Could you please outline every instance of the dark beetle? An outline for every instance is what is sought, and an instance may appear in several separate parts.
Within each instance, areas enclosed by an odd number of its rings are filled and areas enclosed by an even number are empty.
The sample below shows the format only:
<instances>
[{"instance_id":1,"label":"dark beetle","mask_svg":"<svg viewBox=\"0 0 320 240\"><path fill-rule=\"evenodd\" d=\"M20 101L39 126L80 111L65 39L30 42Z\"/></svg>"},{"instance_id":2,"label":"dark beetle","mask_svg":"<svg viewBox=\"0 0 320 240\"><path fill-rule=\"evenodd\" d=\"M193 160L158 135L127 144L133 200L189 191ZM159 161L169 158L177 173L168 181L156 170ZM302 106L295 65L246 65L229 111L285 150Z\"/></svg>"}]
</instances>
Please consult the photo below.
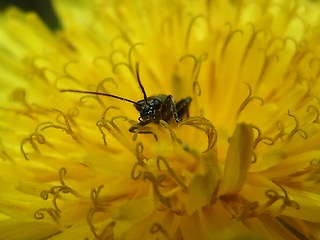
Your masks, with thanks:
<instances>
[{"instance_id":1,"label":"dark beetle","mask_svg":"<svg viewBox=\"0 0 320 240\"><path fill-rule=\"evenodd\" d=\"M173 118L176 123L180 121L185 114L189 118L189 106L192 98L188 97L179 101L179 102L175 103L173 97L170 95L166 95L160 94L162 95L157 95L149 97L145 100L141 100L134 104L136 108L140 113L140 117L137 119L141 122L138 123L139 126L144 126L152 122L157 123L161 120L168 121ZM134 126L130 128L131 133L138 127Z\"/></svg>"},{"instance_id":2,"label":"dark beetle","mask_svg":"<svg viewBox=\"0 0 320 240\"><path fill-rule=\"evenodd\" d=\"M164 94L147 97L146 93L142 84L141 83L139 75L139 66L137 62L136 67L136 73L138 82L144 96L144 99L137 102L131 100L110 94L97 92L86 91L67 89L59 90L62 92L73 92L98 95L106 96L129 102L133 103L135 107L140 114L140 117L138 118L139 122L136 126L132 126L129 130L131 132L135 132L138 128L138 126L144 126L152 122L155 123L159 123L160 120L169 121L172 117L177 124L183 117L185 115L189 118L189 106L191 102L191 98L189 97L182 99L176 103L171 95L164 95Z\"/></svg>"}]
</instances>

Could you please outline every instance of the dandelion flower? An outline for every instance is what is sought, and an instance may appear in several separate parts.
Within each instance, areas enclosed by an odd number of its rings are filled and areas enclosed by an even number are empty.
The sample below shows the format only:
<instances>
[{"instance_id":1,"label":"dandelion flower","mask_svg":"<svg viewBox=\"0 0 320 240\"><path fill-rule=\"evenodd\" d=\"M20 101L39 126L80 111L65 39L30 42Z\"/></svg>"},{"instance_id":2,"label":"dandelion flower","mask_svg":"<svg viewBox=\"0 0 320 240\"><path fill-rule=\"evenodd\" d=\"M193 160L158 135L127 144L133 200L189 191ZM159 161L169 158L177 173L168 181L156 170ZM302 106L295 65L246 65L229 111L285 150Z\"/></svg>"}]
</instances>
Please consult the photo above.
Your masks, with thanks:
<instances>
[{"instance_id":1,"label":"dandelion flower","mask_svg":"<svg viewBox=\"0 0 320 240\"><path fill-rule=\"evenodd\" d=\"M53 34L34 13L26 13L12 7L0 16L0 82L1 86L0 131L1 135L0 156L0 239L7 239L197 239L311 239L320 239L320 154L320 81L319 34L320 6L318 1L297 0L191 1L146 1L89 1L55 0L54 5L64 29ZM145 98L137 79L136 62L140 66L138 74L147 96L172 95L181 112L179 122L174 122L172 107L165 107L166 116L148 124L139 124L139 113L131 103L110 97L59 91L65 89L99 92L126 98L135 102ZM187 96L193 100L183 108L177 102L186 103Z\"/></svg>"}]
</instances>

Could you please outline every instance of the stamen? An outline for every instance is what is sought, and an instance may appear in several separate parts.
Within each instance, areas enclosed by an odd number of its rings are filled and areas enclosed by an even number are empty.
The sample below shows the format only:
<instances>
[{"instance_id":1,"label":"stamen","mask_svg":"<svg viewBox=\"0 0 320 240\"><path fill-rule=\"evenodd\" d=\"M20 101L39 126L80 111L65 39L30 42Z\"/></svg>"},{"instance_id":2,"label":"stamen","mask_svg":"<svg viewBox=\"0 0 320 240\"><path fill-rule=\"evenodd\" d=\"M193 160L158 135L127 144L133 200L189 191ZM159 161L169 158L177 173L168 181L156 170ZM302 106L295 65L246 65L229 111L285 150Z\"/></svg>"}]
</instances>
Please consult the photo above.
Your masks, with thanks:
<instances>
[{"instance_id":1,"label":"stamen","mask_svg":"<svg viewBox=\"0 0 320 240\"><path fill-rule=\"evenodd\" d=\"M293 118L295 122L295 126L292 130L287 137L285 141L287 142L287 143L291 141L292 137L297 133L304 139L307 139L308 137L307 133L304 130L300 129L299 125L299 121L298 121L297 117L293 116L295 115L290 114L290 111L288 111L288 115Z\"/></svg>"},{"instance_id":2,"label":"stamen","mask_svg":"<svg viewBox=\"0 0 320 240\"><path fill-rule=\"evenodd\" d=\"M144 164L143 158L142 158L140 154L141 154L143 150L143 146L142 142L138 142L136 145L136 152L135 150L136 157L138 161L139 164Z\"/></svg>"},{"instance_id":3,"label":"stamen","mask_svg":"<svg viewBox=\"0 0 320 240\"><path fill-rule=\"evenodd\" d=\"M252 125L252 128L256 130L257 130L258 134L257 138L255 140L253 145L253 149L255 149L259 142L264 141L262 142L268 145L273 145L275 143L273 139L269 137L261 137L261 130L256 126ZM266 141L267 139L267 143Z\"/></svg>"},{"instance_id":4,"label":"stamen","mask_svg":"<svg viewBox=\"0 0 320 240\"><path fill-rule=\"evenodd\" d=\"M80 112L79 108L75 107L73 107L69 109L68 112L67 116L74 121L72 118L79 116Z\"/></svg>"},{"instance_id":5,"label":"stamen","mask_svg":"<svg viewBox=\"0 0 320 240\"><path fill-rule=\"evenodd\" d=\"M204 15L199 15L192 17L192 18L188 26L185 40L185 49L187 50L189 46L189 43L192 29L198 19L203 18L206 22L206 19Z\"/></svg>"},{"instance_id":6,"label":"stamen","mask_svg":"<svg viewBox=\"0 0 320 240\"><path fill-rule=\"evenodd\" d=\"M310 110L313 110L315 113L316 114L315 119L311 122L314 123L320 123L319 114L319 110L316 106L312 105L309 105L307 109L307 112L310 112Z\"/></svg>"},{"instance_id":7,"label":"stamen","mask_svg":"<svg viewBox=\"0 0 320 240\"><path fill-rule=\"evenodd\" d=\"M169 132L171 136L171 138L173 142L177 142L179 144L183 144L182 140L176 136L176 135L172 129L168 124L168 123L163 120L160 120L159 122L160 126L161 126L167 129Z\"/></svg>"},{"instance_id":8,"label":"stamen","mask_svg":"<svg viewBox=\"0 0 320 240\"><path fill-rule=\"evenodd\" d=\"M109 63L110 59L109 61L105 56L99 56L94 58L92 63L97 66L98 64L97 65L98 60L101 60L107 62L105 63Z\"/></svg>"},{"instance_id":9,"label":"stamen","mask_svg":"<svg viewBox=\"0 0 320 240\"><path fill-rule=\"evenodd\" d=\"M197 59L197 63L196 66L197 66L195 74L194 73L193 90L194 96L199 96L201 95L201 91L200 84L198 80L199 75L201 68L202 62L206 60L208 56L208 53L204 53ZM198 91L197 93L196 89L197 87Z\"/></svg>"},{"instance_id":10,"label":"stamen","mask_svg":"<svg viewBox=\"0 0 320 240\"><path fill-rule=\"evenodd\" d=\"M284 188L284 187L280 185L280 184L273 180L271 181L275 184L279 187L280 187L284 194L284 197L281 196L282 199L283 197L284 203L286 206L290 206L294 205L295 208L298 209L300 208L299 204L297 202L290 200L287 192Z\"/></svg>"},{"instance_id":11,"label":"stamen","mask_svg":"<svg viewBox=\"0 0 320 240\"><path fill-rule=\"evenodd\" d=\"M126 43L129 43L128 39L126 38L128 38L126 34L127 33L124 33L122 29L121 31L120 29L121 35L114 37L111 41L110 45L112 49L113 49L117 48L115 46L116 41L122 40Z\"/></svg>"},{"instance_id":12,"label":"stamen","mask_svg":"<svg viewBox=\"0 0 320 240\"><path fill-rule=\"evenodd\" d=\"M182 62L184 59L189 58L193 59L194 61L194 66L192 72L193 84L192 82L193 92L193 98L194 104L196 107L196 109L199 109L198 97L197 99L197 97L201 95L201 89L200 84L198 80L199 75L201 68L202 62L206 60L208 56L208 53L204 52L206 53L201 54L199 58L196 58L194 55L190 54L185 55L181 57L179 61ZM202 111L200 108L200 114L200 116Z\"/></svg>"},{"instance_id":13,"label":"stamen","mask_svg":"<svg viewBox=\"0 0 320 240\"><path fill-rule=\"evenodd\" d=\"M93 218L93 216L95 213L96 212L95 209L91 208L90 209L89 211L88 211L86 219L88 224L91 231L95 237L96 238L98 238L99 237L97 233L96 232L97 229L96 228L93 224L92 222Z\"/></svg>"},{"instance_id":14,"label":"stamen","mask_svg":"<svg viewBox=\"0 0 320 240\"><path fill-rule=\"evenodd\" d=\"M105 108L106 107L101 99L98 95L88 94L83 96L79 99L79 102L83 104L86 103L86 99L88 98L96 100L104 110Z\"/></svg>"},{"instance_id":15,"label":"stamen","mask_svg":"<svg viewBox=\"0 0 320 240\"><path fill-rule=\"evenodd\" d=\"M255 202L251 202L245 206L242 212L237 218L239 220L243 220L249 217L255 217L256 214L254 212L259 206L259 202L257 201L253 201Z\"/></svg>"},{"instance_id":16,"label":"stamen","mask_svg":"<svg viewBox=\"0 0 320 240\"><path fill-rule=\"evenodd\" d=\"M98 202L99 195L104 185L100 185L97 189L93 188L91 189L90 196L92 203L93 203L93 207L90 208L87 214L87 221L90 228L95 237L100 239L93 224L93 216L94 216L96 212L101 212L105 211L105 208L101 206ZM109 226L108 224L107 228Z\"/></svg>"},{"instance_id":17,"label":"stamen","mask_svg":"<svg viewBox=\"0 0 320 240\"><path fill-rule=\"evenodd\" d=\"M68 134L78 143L80 143L78 139L73 132L73 131L70 124L68 119L66 115L61 111L57 109L53 109L51 110L55 111L59 113L57 116L57 122L65 126L61 126L51 123L46 126L43 127L39 130L44 131L45 129L52 128L60 129L62 130ZM63 117L64 121L63 122L58 119L61 117Z\"/></svg>"},{"instance_id":18,"label":"stamen","mask_svg":"<svg viewBox=\"0 0 320 240\"><path fill-rule=\"evenodd\" d=\"M256 83L256 87L258 87L261 83L265 74L270 66L270 63L271 65L273 59L275 59L277 63L279 61L279 57L276 55L275 54L267 56L266 50L261 49L261 50L264 54L264 60L263 65L261 69L260 74Z\"/></svg>"},{"instance_id":19,"label":"stamen","mask_svg":"<svg viewBox=\"0 0 320 240\"><path fill-rule=\"evenodd\" d=\"M66 174L67 172L66 168L63 167L59 169L59 174L58 175L60 183L62 186L65 186L65 182L64 182L63 178Z\"/></svg>"},{"instance_id":20,"label":"stamen","mask_svg":"<svg viewBox=\"0 0 320 240\"><path fill-rule=\"evenodd\" d=\"M280 199L284 200L283 201L283 203L281 207L280 206L280 210L284 210L285 207L294 207L295 209L299 209L300 207L300 206L297 202L290 199L287 192L284 188L284 187L280 185L280 184L273 180L271 181L275 184L283 191L284 195L285 196L280 195L277 191L273 190L267 190L265 193L266 196L270 199L269 202L267 202L266 206L270 206L276 201Z\"/></svg>"},{"instance_id":21,"label":"stamen","mask_svg":"<svg viewBox=\"0 0 320 240\"><path fill-rule=\"evenodd\" d=\"M136 47L140 45L143 45L143 43L135 43L137 44L133 44L130 48L128 54L128 63L124 62L122 62L118 63L113 66L113 73L116 73L116 69L120 66L123 65L127 67L133 75L135 75L134 71L134 67L132 63L132 55L133 49L134 51Z\"/></svg>"},{"instance_id":22,"label":"stamen","mask_svg":"<svg viewBox=\"0 0 320 240\"><path fill-rule=\"evenodd\" d=\"M29 158L27 154L24 149L24 146L28 141L36 153L40 153L39 149L35 143L36 140L39 144L44 144L46 141L43 135L41 135L36 132L30 135L29 138L25 138L21 141L20 146L21 153L22 153L26 160L29 160Z\"/></svg>"},{"instance_id":23,"label":"stamen","mask_svg":"<svg viewBox=\"0 0 320 240\"><path fill-rule=\"evenodd\" d=\"M96 92L103 92L107 93L107 91L104 87L104 85L106 82L110 82L114 84L117 88L118 86L118 85L114 79L110 77L109 78L103 79L98 85L96 89ZM99 97L98 94L97 96Z\"/></svg>"},{"instance_id":24,"label":"stamen","mask_svg":"<svg viewBox=\"0 0 320 240\"><path fill-rule=\"evenodd\" d=\"M273 138L274 140L275 141L279 139L280 137L283 142L283 139L282 139L285 134L284 130L285 128L283 121L279 120L276 122L276 127L279 131L279 133Z\"/></svg>"},{"instance_id":25,"label":"stamen","mask_svg":"<svg viewBox=\"0 0 320 240\"><path fill-rule=\"evenodd\" d=\"M73 107L69 109L66 116L69 121L70 121L72 125L77 126L78 126L78 125L74 118L78 116L79 116L80 112L79 108L75 107Z\"/></svg>"},{"instance_id":26,"label":"stamen","mask_svg":"<svg viewBox=\"0 0 320 240\"><path fill-rule=\"evenodd\" d=\"M201 95L201 90L200 83L198 81L194 81L192 87L193 85L193 94L199 96Z\"/></svg>"},{"instance_id":27,"label":"stamen","mask_svg":"<svg viewBox=\"0 0 320 240\"><path fill-rule=\"evenodd\" d=\"M137 138L139 133L140 133L139 130L137 131L135 131L132 138L133 142L135 142ZM133 126L134 126L134 125L133 124Z\"/></svg>"},{"instance_id":28,"label":"stamen","mask_svg":"<svg viewBox=\"0 0 320 240\"><path fill-rule=\"evenodd\" d=\"M99 130L102 135L103 140L105 148L106 147L107 147L106 135L102 129L102 128L106 128L105 125L104 121L103 123L102 120L99 120L96 124L99 129Z\"/></svg>"},{"instance_id":29,"label":"stamen","mask_svg":"<svg viewBox=\"0 0 320 240\"><path fill-rule=\"evenodd\" d=\"M74 80L78 82L80 82L70 74L69 75L68 68L71 64L77 63L79 62L75 60L71 60L65 64L63 68L63 72L65 73L65 76L69 77L69 78Z\"/></svg>"},{"instance_id":30,"label":"stamen","mask_svg":"<svg viewBox=\"0 0 320 240\"><path fill-rule=\"evenodd\" d=\"M162 171L161 170L160 165L160 161L162 161L165 165L169 174L170 175L174 178L177 183L185 190L188 190L187 186L178 178L175 172L170 166L169 164L164 157L160 156L158 156L157 159L157 164L158 170Z\"/></svg>"},{"instance_id":31,"label":"stamen","mask_svg":"<svg viewBox=\"0 0 320 240\"><path fill-rule=\"evenodd\" d=\"M103 187L104 189L104 185L99 185L97 189L93 188L91 190L90 197L95 207L98 207L98 201L99 195L102 189Z\"/></svg>"},{"instance_id":32,"label":"stamen","mask_svg":"<svg viewBox=\"0 0 320 240\"><path fill-rule=\"evenodd\" d=\"M55 194L54 189L51 188L50 190L44 190L40 193L40 197L44 200L47 200L49 198L49 194L55 195L53 194Z\"/></svg>"},{"instance_id":33,"label":"stamen","mask_svg":"<svg viewBox=\"0 0 320 240\"><path fill-rule=\"evenodd\" d=\"M53 203L54 208L57 212L61 212L57 205L57 199L60 198L60 193L65 193L63 194L70 193L75 196L79 196L79 194L72 189L66 185L63 179L67 171L66 172L66 168L63 167L59 169L59 173L58 175L59 181L61 185L51 187L50 190L45 190L40 193L40 197L45 200L46 200L49 198L49 194L53 195L52 201Z\"/></svg>"},{"instance_id":34,"label":"stamen","mask_svg":"<svg viewBox=\"0 0 320 240\"><path fill-rule=\"evenodd\" d=\"M306 181L314 181L315 183L319 183L320 181L320 159L312 159L314 160L310 161L310 165L312 169L309 172L308 170L309 175L306 179Z\"/></svg>"},{"instance_id":35,"label":"stamen","mask_svg":"<svg viewBox=\"0 0 320 240\"><path fill-rule=\"evenodd\" d=\"M307 237L297 229L279 217L276 217L277 220L288 230L294 235L296 235L294 236L298 238L296 239L305 240L309 240L310 238ZM311 239L317 239L315 237Z\"/></svg>"},{"instance_id":36,"label":"stamen","mask_svg":"<svg viewBox=\"0 0 320 240\"><path fill-rule=\"evenodd\" d=\"M299 83L301 86L304 82L306 86L306 91L304 95L304 97L303 95L300 101L300 105L302 106L306 105L304 103L306 99L307 101L309 97L310 100L311 96L313 99L313 93L311 93L311 89L310 80L311 79L299 78ZM298 105L297 108L299 107Z\"/></svg>"},{"instance_id":37,"label":"stamen","mask_svg":"<svg viewBox=\"0 0 320 240\"><path fill-rule=\"evenodd\" d=\"M99 239L114 240L113 228L115 227L116 223L117 222L112 221L114 222L110 222L103 230L99 237Z\"/></svg>"},{"instance_id":38,"label":"stamen","mask_svg":"<svg viewBox=\"0 0 320 240\"><path fill-rule=\"evenodd\" d=\"M160 175L159 175L157 179L157 182L160 187L166 187L161 183L166 179L166 175L164 174Z\"/></svg>"},{"instance_id":39,"label":"stamen","mask_svg":"<svg viewBox=\"0 0 320 240\"><path fill-rule=\"evenodd\" d=\"M59 113L56 117L57 124L58 123L62 125L65 125L71 133L73 133L68 119L65 114L61 111L56 109L51 109L58 112ZM60 119L62 116L63 120Z\"/></svg>"},{"instance_id":40,"label":"stamen","mask_svg":"<svg viewBox=\"0 0 320 240\"><path fill-rule=\"evenodd\" d=\"M57 77L54 83L54 86L58 89L60 89L60 87L58 87L58 84L59 80L64 79L69 79L73 82L77 83L78 85L82 86L81 82L70 74L69 75L68 68L69 66L74 63L79 63L75 60L72 60L68 62L64 65L63 70L63 71L65 75Z\"/></svg>"},{"instance_id":41,"label":"stamen","mask_svg":"<svg viewBox=\"0 0 320 240\"><path fill-rule=\"evenodd\" d=\"M198 81L198 79L201 67L202 62L206 60L208 56L208 53L204 53L198 58L197 59L194 55L190 54L185 55L180 58L179 60L181 63L184 59L188 58L192 58L194 61L194 66L192 71L193 79L193 91L195 96L199 96L201 95L201 91L200 84ZM198 92L196 95L196 88L198 88Z\"/></svg>"},{"instance_id":42,"label":"stamen","mask_svg":"<svg viewBox=\"0 0 320 240\"><path fill-rule=\"evenodd\" d=\"M138 127L135 131L132 138L133 141L137 141L136 140L139 134L151 134L153 135L156 142L158 142L158 138L156 134L154 133L152 129L145 126L141 126L136 124L136 121L135 123L131 122L131 125L137 127Z\"/></svg>"},{"instance_id":43,"label":"stamen","mask_svg":"<svg viewBox=\"0 0 320 240\"><path fill-rule=\"evenodd\" d=\"M253 158L251 162L252 163L256 163L257 161L257 156L255 152L252 152L252 156Z\"/></svg>"},{"instance_id":44,"label":"stamen","mask_svg":"<svg viewBox=\"0 0 320 240\"><path fill-rule=\"evenodd\" d=\"M220 59L222 59L229 44L232 38L238 33L240 33L242 35L244 34L243 31L238 29L239 30L232 30L232 26L231 23L227 22L229 23L224 24L228 26L229 26L229 33L225 40L222 48L220 54Z\"/></svg>"},{"instance_id":45,"label":"stamen","mask_svg":"<svg viewBox=\"0 0 320 240\"><path fill-rule=\"evenodd\" d=\"M44 217L45 216L43 212L47 212L49 215L53 220L56 224L60 225L60 223L58 219L61 217L59 213L56 209L50 208L41 208L37 210L34 213L34 218L38 220L42 220Z\"/></svg>"},{"instance_id":46,"label":"stamen","mask_svg":"<svg viewBox=\"0 0 320 240\"><path fill-rule=\"evenodd\" d=\"M9 160L7 161L13 162L13 160L9 154L8 154L4 148L4 146L3 146L1 138L0 139L0 158L4 159L2 160L4 161Z\"/></svg>"},{"instance_id":47,"label":"stamen","mask_svg":"<svg viewBox=\"0 0 320 240\"><path fill-rule=\"evenodd\" d=\"M206 152L210 150L216 144L217 140L217 132L215 128L210 121L203 117L199 117L191 117L180 122L179 124L184 125L190 125L202 131L204 131L207 136L208 140L208 146L206 150L203 152Z\"/></svg>"},{"instance_id":48,"label":"stamen","mask_svg":"<svg viewBox=\"0 0 320 240\"><path fill-rule=\"evenodd\" d=\"M255 96L251 97L252 93L252 91L251 87L248 83L244 82L245 85L247 85L249 91L248 95L244 101L242 103L239 108L237 112L237 118L238 118L240 114L245 108L248 104L250 102L256 99L260 101L262 106L264 103L263 99L259 97Z\"/></svg>"},{"instance_id":49,"label":"stamen","mask_svg":"<svg viewBox=\"0 0 320 240\"><path fill-rule=\"evenodd\" d=\"M47 59L37 56L38 57L34 57L31 61L32 61L31 64L33 72L34 73L41 77L47 84L48 82L48 78L47 80L46 76L45 72L49 72L54 75L57 76L58 76L57 72L55 70L48 67L49 63L48 63ZM40 65L36 63L38 62L36 61L41 62Z\"/></svg>"},{"instance_id":50,"label":"stamen","mask_svg":"<svg viewBox=\"0 0 320 240\"><path fill-rule=\"evenodd\" d=\"M158 223L154 223L150 229L150 233L153 234L159 233L159 232L163 234L164 235L166 239L173 240L173 238L171 238L165 229Z\"/></svg>"},{"instance_id":51,"label":"stamen","mask_svg":"<svg viewBox=\"0 0 320 240\"><path fill-rule=\"evenodd\" d=\"M111 118L110 121L106 121L109 122L116 131L121 134L122 133L120 129L114 122L114 120L118 119L122 119L124 121L128 121L128 118L125 116L115 116Z\"/></svg>"},{"instance_id":52,"label":"stamen","mask_svg":"<svg viewBox=\"0 0 320 240\"><path fill-rule=\"evenodd\" d=\"M105 134L102 129L103 128L104 128L112 135L120 141L122 142L126 140L122 138L125 136L122 133L120 129L114 122L114 120L119 119L121 119L125 121L128 121L128 118L125 116L115 116L108 120L104 119L100 119L97 123L97 125L103 137L104 143L106 146L106 141ZM108 126L109 125L111 126Z\"/></svg>"},{"instance_id":53,"label":"stamen","mask_svg":"<svg viewBox=\"0 0 320 240\"><path fill-rule=\"evenodd\" d=\"M320 159L312 159L314 160L310 161L310 166L315 167L313 168L317 168L320 167Z\"/></svg>"},{"instance_id":54,"label":"stamen","mask_svg":"<svg viewBox=\"0 0 320 240\"><path fill-rule=\"evenodd\" d=\"M140 162L135 162L133 168L132 166L131 174L131 178L134 180L138 180L142 173L142 172L143 171L139 170L138 175L135 175L135 173L137 166L142 166L142 167L146 164L141 165Z\"/></svg>"},{"instance_id":55,"label":"stamen","mask_svg":"<svg viewBox=\"0 0 320 240\"><path fill-rule=\"evenodd\" d=\"M128 141L127 136L126 134L123 134L121 130L114 122L117 119L121 119L130 123L131 125L132 121L125 116L115 116L108 120L104 119L100 119L97 124L98 127L103 136L105 144L106 144L105 135L102 129L103 128L104 128L109 131L109 133L119 141L125 144ZM141 133L146 133L150 134L154 132L150 131L147 131L136 129L135 130L135 134L133 137L135 141L137 134L136 132ZM155 137L157 141L157 138L155 134L154 134Z\"/></svg>"},{"instance_id":56,"label":"stamen","mask_svg":"<svg viewBox=\"0 0 320 240\"><path fill-rule=\"evenodd\" d=\"M27 110L30 111L32 110L29 104L27 103L26 98L26 94L25 90L21 88L18 88L16 89L12 92L11 97L14 101L22 103Z\"/></svg>"},{"instance_id":57,"label":"stamen","mask_svg":"<svg viewBox=\"0 0 320 240\"><path fill-rule=\"evenodd\" d=\"M265 193L266 196L271 199L275 201L279 199L279 193L278 195L277 191L273 190L266 190Z\"/></svg>"},{"instance_id":58,"label":"stamen","mask_svg":"<svg viewBox=\"0 0 320 240\"><path fill-rule=\"evenodd\" d=\"M170 198L166 197L163 196L160 192L158 187L158 183L155 177L152 172L146 171L144 171L144 180L148 180L152 183L153 187L153 191L154 195L158 198L160 202L169 208L171 208Z\"/></svg>"},{"instance_id":59,"label":"stamen","mask_svg":"<svg viewBox=\"0 0 320 240\"><path fill-rule=\"evenodd\" d=\"M113 67L115 64L113 58L114 55L117 54L121 54L124 58L126 55L126 53L124 51L120 50L113 50L109 55L109 61L112 65Z\"/></svg>"},{"instance_id":60,"label":"stamen","mask_svg":"<svg viewBox=\"0 0 320 240\"><path fill-rule=\"evenodd\" d=\"M72 193L73 191L72 189L66 186L55 186L53 190L52 190L53 194L54 192L52 200L54 208L59 212L60 212L62 211L58 208L57 203L57 199L59 198L60 200L60 194L61 192L66 194L67 193ZM57 189L56 193L54 190Z\"/></svg>"},{"instance_id":61,"label":"stamen","mask_svg":"<svg viewBox=\"0 0 320 240\"><path fill-rule=\"evenodd\" d=\"M28 138L26 138L22 140L20 144L20 150L26 160L29 160L29 158L25 150L24 149L24 145L28 142L30 142L31 146L33 147L36 152L38 151L36 149L38 148L34 148L34 144L32 144L30 139Z\"/></svg>"},{"instance_id":62,"label":"stamen","mask_svg":"<svg viewBox=\"0 0 320 240\"><path fill-rule=\"evenodd\" d=\"M111 109L114 109L119 110L119 108L115 106L110 106L106 108L102 115L102 119L105 119L106 117L107 112Z\"/></svg>"},{"instance_id":63,"label":"stamen","mask_svg":"<svg viewBox=\"0 0 320 240\"><path fill-rule=\"evenodd\" d=\"M254 43L256 39L260 32L261 33L266 34L265 31L261 30L262 29L258 30L255 29L255 25L251 23L247 23L247 25L251 26L252 30L252 33L247 45L246 46L245 50L242 56L241 62L241 66L243 66L248 55L250 50L251 50Z\"/></svg>"},{"instance_id":64,"label":"stamen","mask_svg":"<svg viewBox=\"0 0 320 240\"><path fill-rule=\"evenodd\" d=\"M190 58L194 60L194 66L192 71L194 76L197 66L198 60L195 55L189 54L187 54L183 56L178 60L181 62L185 59L188 58Z\"/></svg>"},{"instance_id":65,"label":"stamen","mask_svg":"<svg viewBox=\"0 0 320 240\"><path fill-rule=\"evenodd\" d=\"M100 131L102 135L103 141L106 148L107 145L106 136L103 130L101 129L104 128L108 130L108 131L112 130L105 124L106 116L107 112L111 109L115 109L119 110L119 108L113 106L109 106L103 113L101 118L96 124Z\"/></svg>"}]
</instances>

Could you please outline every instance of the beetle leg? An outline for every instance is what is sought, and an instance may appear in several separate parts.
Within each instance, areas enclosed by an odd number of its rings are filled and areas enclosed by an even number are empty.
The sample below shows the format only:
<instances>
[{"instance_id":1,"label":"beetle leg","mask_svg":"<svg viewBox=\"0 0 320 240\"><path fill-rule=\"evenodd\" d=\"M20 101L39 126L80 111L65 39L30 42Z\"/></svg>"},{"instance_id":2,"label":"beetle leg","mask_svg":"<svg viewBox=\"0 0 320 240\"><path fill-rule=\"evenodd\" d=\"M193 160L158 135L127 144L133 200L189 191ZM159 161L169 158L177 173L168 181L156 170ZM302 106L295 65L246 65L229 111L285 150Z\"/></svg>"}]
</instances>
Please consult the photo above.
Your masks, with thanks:
<instances>
[{"instance_id":1,"label":"beetle leg","mask_svg":"<svg viewBox=\"0 0 320 240\"><path fill-rule=\"evenodd\" d=\"M137 133L140 134L153 134L154 137L156 141L158 141L158 137L157 136L154 132L146 130L139 129L139 126L144 126L151 122L152 121L147 120L149 121L144 121L143 123L143 121L131 127L130 127L129 131L133 133L139 132Z\"/></svg>"},{"instance_id":2,"label":"beetle leg","mask_svg":"<svg viewBox=\"0 0 320 240\"><path fill-rule=\"evenodd\" d=\"M158 138L156 134L155 133L151 131L146 131L148 130L144 131L139 130L138 133L139 134L152 134L153 135L156 142L158 142Z\"/></svg>"},{"instance_id":3,"label":"beetle leg","mask_svg":"<svg viewBox=\"0 0 320 240\"><path fill-rule=\"evenodd\" d=\"M134 133L139 127L140 126L144 126L152 122L152 120L150 119L148 120L142 121L142 120L137 124L131 127L130 127L129 131Z\"/></svg>"},{"instance_id":4,"label":"beetle leg","mask_svg":"<svg viewBox=\"0 0 320 240\"><path fill-rule=\"evenodd\" d=\"M182 118L186 113L186 117L189 118L189 106L191 102L191 98L190 97L186 97L188 98L182 99L178 102L177 101L176 107L179 119L183 119Z\"/></svg>"},{"instance_id":5,"label":"beetle leg","mask_svg":"<svg viewBox=\"0 0 320 240\"><path fill-rule=\"evenodd\" d=\"M170 120L173 116L175 122L178 123L180 121L179 118L176 106L174 102L174 100L172 96L170 95L168 95L164 101L162 109L162 119L166 121Z\"/></svg>"}]
</instances>

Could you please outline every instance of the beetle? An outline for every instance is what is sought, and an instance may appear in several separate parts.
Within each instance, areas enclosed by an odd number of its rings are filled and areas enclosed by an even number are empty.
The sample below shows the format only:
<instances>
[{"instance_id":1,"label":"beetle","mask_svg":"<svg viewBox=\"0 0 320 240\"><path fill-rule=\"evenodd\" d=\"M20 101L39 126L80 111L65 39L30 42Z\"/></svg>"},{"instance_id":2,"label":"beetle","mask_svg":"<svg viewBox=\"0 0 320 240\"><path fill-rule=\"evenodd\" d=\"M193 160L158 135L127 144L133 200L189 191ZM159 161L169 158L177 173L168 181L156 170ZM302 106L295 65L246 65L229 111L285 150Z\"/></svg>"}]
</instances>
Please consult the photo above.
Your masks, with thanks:
<instances>
[{"instance_id":1,"label":"beetle","mask_svg":"<svg viewBox=\"0 0 320 240\"><path fill-rule=\"evenodd\" d=\"M191 101L191 97L187 97L182 99L176 103L171 95L167 95L161 94L148 97L141 82L139 74L139 65L140 64L136 63L136 74L139 85L145 98L136 102L132 100L118 96L106 93L87 91L76 90L70 89L63 89L59 92L69 92L89 94L100 95L110 97L124 101L128 102L133 103L137 111L140 113L139 122L136 126L132 126L129 130L131 132L135 132L140 126L144 126L150 123L154 123L159 124L160 120L169 121L173 118L173 120L177 123L181 121L185 115L189 119L189 108ZM144 133L149 133L148 131Z\"/></svg>"}]
</instances>

